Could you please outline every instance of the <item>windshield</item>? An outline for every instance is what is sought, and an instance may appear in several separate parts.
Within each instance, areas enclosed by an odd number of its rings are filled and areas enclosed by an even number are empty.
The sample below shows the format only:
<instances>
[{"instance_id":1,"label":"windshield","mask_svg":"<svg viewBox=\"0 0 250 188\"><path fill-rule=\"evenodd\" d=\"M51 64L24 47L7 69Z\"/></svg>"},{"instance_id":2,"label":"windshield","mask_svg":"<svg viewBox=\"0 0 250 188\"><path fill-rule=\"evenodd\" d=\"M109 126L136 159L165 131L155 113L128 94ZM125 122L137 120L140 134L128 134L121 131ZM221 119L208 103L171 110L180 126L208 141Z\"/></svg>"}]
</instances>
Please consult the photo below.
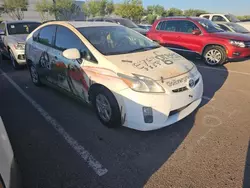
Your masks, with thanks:
<instances>
[{"instance_id":1,"label":"windshield","mask_svg":"<svg viewBox=\"0 0 250 188\"><path fill-rule=\"evenodd\" d=\"M7 28L8 32L9 35L24 34L29 34L41 24L39 23L35 23L37 22L32 23L30 22L26 23L22 22L23 23L13 23L7 24Z\"/></svg>"},{"instance_id":2,"label":"windshield","mask_svg":"<svg viewBox=\"0 0 250 188\"><path fill-rule=\"evenodd\" d=\"M101 53L105 55L113 55L130 53L138 51L145 51L156 48L158 48L161 46L156 43L145 37L137 32L132 30L125 27L117 26L105 26L101 27L90 27L78 28L78 29L87 40Z\"/></svg>"},{"instance_id":3,"label":"windshield","mask_svg":"<svg viewBox=\"0 0 250 188\"><path fill-rule=\"evenodd\" d=\"M240 25L232 23L227 23L228 26L236 32L241 33L249 33L249 31L245 28Z\"/></svg>"},{"instance_id":4,"label":"windshield","mask_svg":"<svg viewBox=\"0 0 250 188\"><path fill-rule=\"evenodd\" d=\"M224 16L231 22L240 22L240 21L236 16L229 14Z\"/></svg>"},{"instance_id":5,"label":"windshield","mask_svg":"<svg viewBox=\"0 0 250 188\"><path fill-rule=\"evenodd\" d=\"M120 19L116 21L118 22L118 23L129 28L137 28L138 27L135 23L130 20L124 19Z\"/></svg>"},{"instance_id":6,"label":"windshield","mask_svg":"<svg viewBox=\"0 0 250 188\"><path fill-rule=\"evenodd\" d=\"M224 30L220 28L220 26L211 21L206 19L201 19L203 20L198 20L198 21L205 30L210 33L220 32L224 32Z\"/></svg>"}]
</instances>

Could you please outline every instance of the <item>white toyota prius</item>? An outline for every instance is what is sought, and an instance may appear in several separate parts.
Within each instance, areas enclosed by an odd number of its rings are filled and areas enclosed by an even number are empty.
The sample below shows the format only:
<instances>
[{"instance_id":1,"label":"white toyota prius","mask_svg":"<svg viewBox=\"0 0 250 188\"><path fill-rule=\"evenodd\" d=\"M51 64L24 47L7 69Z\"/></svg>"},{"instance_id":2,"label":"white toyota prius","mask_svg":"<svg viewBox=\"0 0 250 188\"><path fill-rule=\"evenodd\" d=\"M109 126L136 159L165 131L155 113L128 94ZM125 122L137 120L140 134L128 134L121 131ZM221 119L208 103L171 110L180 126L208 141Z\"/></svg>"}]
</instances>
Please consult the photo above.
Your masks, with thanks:
<instances>
[{"instance_id":1,"label":"white toyota prius","mask_svg":"<svg viewBox=\"0 0 250 188\"><path fill-rule=\"evenodd\" d=\"M36 85L46 84L65 92L76 98L93 105L101 122L108 127L116 127L123 126L138 130L147 131L161 128L172 124L184 118L194 111L199 105L202 99L203 89L203 81L201 75L193 63L179 55L157 44L151 40L137 32L123 26L111 23L99 22L64 22L54 21L41 25L30 34L27 39L25 49L27 64L29 68L32 81Z\"/></svg>"}]
</instances>

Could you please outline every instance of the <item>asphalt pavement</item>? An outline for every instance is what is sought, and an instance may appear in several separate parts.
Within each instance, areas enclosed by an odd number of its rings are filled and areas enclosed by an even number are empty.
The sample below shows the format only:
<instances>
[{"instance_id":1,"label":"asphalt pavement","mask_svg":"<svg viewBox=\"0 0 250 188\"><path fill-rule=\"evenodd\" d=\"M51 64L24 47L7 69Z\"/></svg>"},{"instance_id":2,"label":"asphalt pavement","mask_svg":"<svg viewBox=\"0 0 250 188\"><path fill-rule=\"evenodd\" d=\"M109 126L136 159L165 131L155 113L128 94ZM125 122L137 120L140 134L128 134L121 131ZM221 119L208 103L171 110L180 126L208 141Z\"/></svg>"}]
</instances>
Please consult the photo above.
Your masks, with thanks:
<instances>
[{"instance_id":1,"label":"asphalt pavement","mask_svg":"<svg viewBox=\"0 0 250 188\"><path fill-rule=\"evenodd\" d=\"M220 188L225 187L239 187L250 188L250 61L229 63L221 67L209 67L197 60L196 64L204 79L204 94L202 103L196 111L183 120L171 126L155 131L145 132L135 131L127 128L109 129L102 125L91 108L49 87L35 87L31 81L29 73L26 68L17 71L12 68L8 60L0 63L0 114L6 127L22 177L24 188L109 188L174 187L178 188L195 187L201 188L206 187Z\"/></svg>"}]
</instances>

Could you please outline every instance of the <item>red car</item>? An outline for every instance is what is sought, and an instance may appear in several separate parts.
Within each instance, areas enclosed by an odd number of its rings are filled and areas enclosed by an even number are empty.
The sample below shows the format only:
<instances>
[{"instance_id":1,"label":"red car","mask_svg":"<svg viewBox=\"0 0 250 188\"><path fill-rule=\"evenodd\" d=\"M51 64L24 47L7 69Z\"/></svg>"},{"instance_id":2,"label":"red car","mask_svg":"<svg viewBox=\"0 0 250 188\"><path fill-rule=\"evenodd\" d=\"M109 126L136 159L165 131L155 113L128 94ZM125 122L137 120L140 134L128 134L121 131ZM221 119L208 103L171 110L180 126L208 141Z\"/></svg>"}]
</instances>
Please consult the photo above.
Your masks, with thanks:
<instances>
[{"instance_id":1,"label":"red car","mask_svg":"<svg viewBox=\"0 0 250 188\"><path fill-rule=\"evenodd\" d=\"M243 34L226 32L221 29L218 25L209 20L203 18L195 17L169 17L156 20L155 22L147 34L147 37L175 51L189 52L193 52L198 54L204 57L205 61L208 65L213 66L222 64L228 60L232 60L245 58L250 57L250 36Z\"/></svg>"}]
</instances>

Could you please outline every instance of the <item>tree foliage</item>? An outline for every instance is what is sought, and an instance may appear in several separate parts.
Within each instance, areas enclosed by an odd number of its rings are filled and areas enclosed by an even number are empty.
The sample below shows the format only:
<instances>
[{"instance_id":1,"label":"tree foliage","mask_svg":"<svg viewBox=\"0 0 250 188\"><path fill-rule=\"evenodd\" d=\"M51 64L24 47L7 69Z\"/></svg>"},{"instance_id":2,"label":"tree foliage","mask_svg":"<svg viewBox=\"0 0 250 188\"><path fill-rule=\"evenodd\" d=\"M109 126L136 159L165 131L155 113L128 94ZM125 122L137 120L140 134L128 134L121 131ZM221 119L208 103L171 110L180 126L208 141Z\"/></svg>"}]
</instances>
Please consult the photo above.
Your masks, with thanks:
<instances>
[{"instance_id":1,"label":"tree foliage","mask_svg":"<svg viewBox=\"0 0 250 188\"><path fill-rule=\"evenodd\" d=\"M179 9L175 8L170 8L170 9L166 11L166 15L169 16L182 16L183 15L183 11Z\"/></svg>"},{"instance_id":2,"label":"tree foliage","mask_svg":"<svg viewBox=\"0 0 250 188\"><path fill-rule=\"evenodd\" d=\"M250 20L250 15L247 15L243 16L238 16L237 18L240 20Z\"/></svg>"},{"instance_id":3,"label":"tree foliage","mask_svg":"<svg viewBox=\"0 0 250 188\"><path fill-rule=\"evenodd\" d=\"M89 1L85 1L85 3L83 5L83 9L86 16L89 17L101 16L110 15L114 10L114 5L112 0L87 0Z\"/></svg>"},{"instance_id":4,"label":"tree foliage","mask_svg":"<svg viewBox=\"0 0 250 188\"><path fill-rule=\"evenodd\" d=\"M49 15L55 15L56 19L63 20L70 20L78 15L79 15L80 11L81 11L80 7L73 3L73 0L57 0L52 3L50 1L46 0L40 0L36 5L36 9L39 13L41 17L42 21L44 21L48 20Z\"/></svg>"},{"instance_id":5,"label":"tree foliage","mask_svg":"<svg viewBox=\"0 0 250 188\"><path fill-rule=\"evenodd\" d=\"M125 0L123 3L117 4L115 10L115 14L116 14L122 17L131 19L135 21L139 21L142 18L144 11L141 0Z\"/></svg>"},{"instance_id":6,"label":"tree foliage","mask_svg":"<svg viewBox=\"0 0 250 188\"><path fill-rule=\"evenodd\" d=\"M163 6L159 5L150 5L152 6L148 6L146 10L146 14L149 15L153 15L162 16L162 14L163 14L165 10Z\"/></svg>"},{"instance_id":7,"label":"tree foliage","mask_svg":"<svg viewBox=\"0 0 250 188\"><path fill-rule=\"evenodd\" d=\"M28 4L28 0L4 0L3 3L3 5L4 13L8 14L12 19L22 20L24 17L24 13L23 11L27 9Z\"/></svg>"},{"instance_id":8,"label":"tree foliage","mask_svg":"<svg viewBox=\"0 0 250 188\"><path fill-rule=\"evenodd\" d=\"M157 17L156 15L150 14L146 17L147 23L152 24L153 24Z\"/></svg>"},{"instance_id":9,"label":"tree foliage","mask_svg":"<svg viewBox=\"0 0 250 188\"><path fill-rule=\"evenodd\" d=\"M201 16L199 15L204 14L209 13L207 11L198 9L187 9L189 10L185 10L184 13L185 16Z\"/></svg>"}]
</instances>

